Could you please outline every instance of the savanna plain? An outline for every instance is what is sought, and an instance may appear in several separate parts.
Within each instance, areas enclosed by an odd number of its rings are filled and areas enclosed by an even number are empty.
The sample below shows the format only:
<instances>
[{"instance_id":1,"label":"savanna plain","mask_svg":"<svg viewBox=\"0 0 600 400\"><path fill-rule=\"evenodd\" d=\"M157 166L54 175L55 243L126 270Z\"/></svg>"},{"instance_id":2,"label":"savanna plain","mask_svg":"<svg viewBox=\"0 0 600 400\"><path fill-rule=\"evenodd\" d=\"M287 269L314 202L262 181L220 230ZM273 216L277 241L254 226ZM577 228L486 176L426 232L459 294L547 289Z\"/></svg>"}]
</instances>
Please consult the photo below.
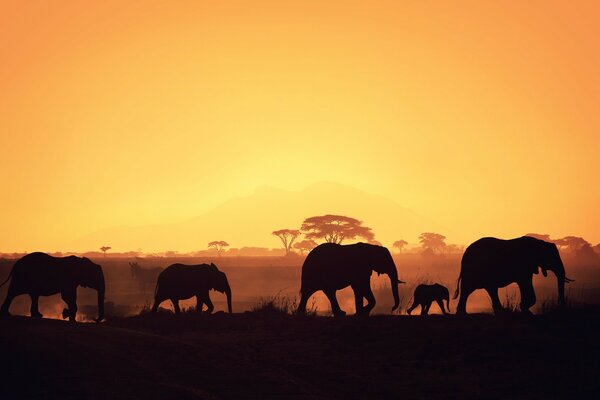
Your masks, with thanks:
<instances>
[{"instance_id":1,"label":"savanna plain","mask_svg":"<svg viewBox=\"0 0 600 400\"><path fill-rule=\"evenodd\" d=\"M198 263L210 260L190 259L101 257L93 260L103 266L107 283L105 323L84 323L96 314L94 290L79 288L80 324L57 320L64 306L57 295L40 299L40 310L48 319L28 318L29 299L25 296L16 299L11 309L12 317L0 319L0 339L3 346L3 383L0 387L0 398L197 399L279 398L314 399L436 398L519 399L589 398L600 390L600 348L597 341L600 324L600 267L564 259L569 276L575 280L567 291L567 308L556 307L556 279L534 276L537 300L533 316L518 314L518 291L513 285L499 292L507 312L493 317L487 294L475 292L469 300L467 316L441 315L434 304L428 317L405 315L416 284L438 282L454 291L460 267L460 255L428 258L414 253L394 256L401 280L408 282L400 287L401 313L391 315L392 296L383 276L371 277L377 305L371 317L330 318L329 304L321 294L314 297L309 315L293 315L300 285L302 257L224 257L212 260L228 275L233 295L233 315L226 314L223 294L210 292L216 309L213 315L195 313L193 300L182 303L187 312L174 316L167 301L155 316L147 312L152 302L154 286L133 277L129 263L135 260L144 268L165 267L175 262ZM355 309L351 290L337 292L341 307L351 315ZM0 280L6 279L15 260L1 259ZM451 301L452 313L457 302Z\"/></svg>"}]
</instances>

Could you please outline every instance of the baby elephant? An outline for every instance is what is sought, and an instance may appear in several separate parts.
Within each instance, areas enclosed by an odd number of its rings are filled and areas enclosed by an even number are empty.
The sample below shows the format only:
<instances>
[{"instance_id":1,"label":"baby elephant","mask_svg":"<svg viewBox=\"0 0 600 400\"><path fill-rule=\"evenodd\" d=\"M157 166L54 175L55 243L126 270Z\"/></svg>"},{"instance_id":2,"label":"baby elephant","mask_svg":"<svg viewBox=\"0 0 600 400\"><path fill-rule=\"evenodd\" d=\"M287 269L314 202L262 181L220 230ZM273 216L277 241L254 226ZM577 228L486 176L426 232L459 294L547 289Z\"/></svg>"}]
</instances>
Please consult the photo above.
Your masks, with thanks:
<instances>
[{"instance_id":1,"label":"baby elephant","mask_svg":"<svg viewBox=\"0 0 600 400\"><path fill-rule=\"evenodd\" d=\"M433 301L436 301L443 313L446 314L446 310L444 308L443 300L446 300L446 307L450 313L449 304L449 292L447 288L439 284L425 285L427 284L422 284L417 286L414 292L413 298L414 298L412 306L406 310L409 315L419 304L421 307L421 315L428 315L430 307Z\"/></svg>"},{"instance_id":2,"label":"baby elephant","mask_svg":"<svg viewBox=\"0 0 600 400\"><path fill-rule=\"evenodd\" d=\"M174 264L168 267L159 274L155 291L155 301L152 310L155 314L161 302L169 299L173 304L175 313L180 313L179 300L187 299L195 296L197 301L196 308L198 312L202 311L203 304L207 305L207 312L212 313L214 307L209 297L209 290L215 290L225 294L227 298L228 313L232 313L231 296L231 290L225 273L218 270L217 266L211 263L210 265L206 264L194 265Z\"/></svg>"}]
</instances>

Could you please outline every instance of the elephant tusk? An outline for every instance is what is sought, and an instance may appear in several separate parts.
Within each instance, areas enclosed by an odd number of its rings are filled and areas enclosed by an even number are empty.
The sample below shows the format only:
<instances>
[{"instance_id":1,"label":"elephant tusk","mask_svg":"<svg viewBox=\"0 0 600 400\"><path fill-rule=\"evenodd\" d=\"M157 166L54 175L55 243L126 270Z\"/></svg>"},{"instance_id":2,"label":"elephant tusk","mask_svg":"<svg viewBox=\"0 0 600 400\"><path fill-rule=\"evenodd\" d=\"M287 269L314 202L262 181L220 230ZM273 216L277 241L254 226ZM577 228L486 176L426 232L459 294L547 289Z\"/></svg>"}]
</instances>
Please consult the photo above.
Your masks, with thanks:
<instances>
[{"instance_id":1,"label":"elephant tusk","mask_svg":"<svg viewBox=\"0 0 600 400\"><path fill-rule=\"evenodd\" d=\"M571 279L570 279L566 277L564 279L565 284L566 283L570 283L576 281Z\"/></svg>"},{"instance_id":2,"label":"elephant tusk","mask_svg":"<svg viewBox=\"0 0 600 400\"><path fill-rule=\"evenodd\" d=\"M397 280L398 285L399 284L403 284L406 283L406 282L399 280Z\"/></svg>"}]
</instances>

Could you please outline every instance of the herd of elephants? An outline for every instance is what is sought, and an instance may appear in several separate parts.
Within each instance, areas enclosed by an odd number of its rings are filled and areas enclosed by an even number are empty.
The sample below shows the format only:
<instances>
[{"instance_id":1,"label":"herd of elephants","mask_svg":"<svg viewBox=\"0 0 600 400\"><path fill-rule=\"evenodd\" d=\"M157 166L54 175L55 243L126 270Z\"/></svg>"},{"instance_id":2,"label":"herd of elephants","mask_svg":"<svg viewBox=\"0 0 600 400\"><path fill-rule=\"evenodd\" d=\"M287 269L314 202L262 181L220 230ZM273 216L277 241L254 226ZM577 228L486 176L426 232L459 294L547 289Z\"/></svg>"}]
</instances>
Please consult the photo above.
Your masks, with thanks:
<instances>
[{"instance_id":1,"label":"herd of elephants","mask_svg":"<svg viewBox=\"0 0 600 400\"><path fill-rule=\"evenodd\" d=\"M548 270L553 271L557 279L559 305L564 305L564 284L573 281L566 277L564 267L556 245L531 237L525 236L519 238L504 240L488 237L477 240L466 249L462 257L460 273L454 299L460 294L456 314L465 314L467 298L475 289L485 289L490 296L495 314L503 310L498 295L498 289L513 283L518 283L521 297L520 308L525 314L537 302L531 278L540 271L546 276ZM356 315L368 315L375 306L375 300L370 284L371 273L385 274L389 277L394 301L392 312L399 308L398 284L405 283L399 280L396 266L388 249L381 246L363 243L346 245L326 243L314 248L307 256L302 267L300 300L297 312L301 314L305 313L308 299L317 291L322 290L330 301L334 317L346 315L336 300L336 291L350 286L355 294ZM0 315L9 315L10 304L17 295L28 294L31 298L31 317L43 317L38 308L39 297L59 294L68 307L63 310L63 317L75 322L77 310L77 286L95 288L98 298L98 323L104 319L104 305L105 283L102 267L87 258L74 256L55 257L39 252L25 255L15 263L9 276L1 286L10 281L6 298L0 309ZM209 296L210 289L226 294L228 311L232 314L232 294L226 275L213 264L186 265L177 263L169 266L158 275L154 295L153 314L164 300L171 300L176 313L180 312L179 301L196 296L198 312L206 305L210 314L214 308ZM408 315L420 304L422 315L426 315L432 303L436 301L445 315L444 299L448 310L450 298L447 287L437 284L416 286L412 306L407 309Z\"/></svg>"}]
</instances>

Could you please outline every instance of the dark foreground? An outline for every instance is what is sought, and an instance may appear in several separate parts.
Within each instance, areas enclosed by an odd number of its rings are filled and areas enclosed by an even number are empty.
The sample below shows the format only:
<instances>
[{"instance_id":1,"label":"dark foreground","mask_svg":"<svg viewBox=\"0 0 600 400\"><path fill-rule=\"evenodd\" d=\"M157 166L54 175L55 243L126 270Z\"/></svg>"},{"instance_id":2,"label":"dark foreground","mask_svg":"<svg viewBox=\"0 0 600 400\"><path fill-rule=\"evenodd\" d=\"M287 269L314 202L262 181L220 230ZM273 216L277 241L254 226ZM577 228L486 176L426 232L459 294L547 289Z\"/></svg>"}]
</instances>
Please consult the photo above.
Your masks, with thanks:
<instances>
[{"instance_id":1,"label":"dark foreground","mask_svg":"<svg viewBox=\"0 0 600 400\"><path fill-rule=\"evenodd\" d=\"M596 397L600 387L600 312L593 312L564 315L556 314L527 317L515 315L498 318L486 315L476 315L465 318L382 316L363 319L348 317L341 319L250 314L201 316L190 314L178 316L163 314L153 318L147 315L113 320L97 325L16 317L0 319L2 374L0 398L121 399L232 399L255 398L374 399L378 398L541 399Z\"/></svg>"}]
</instances>

